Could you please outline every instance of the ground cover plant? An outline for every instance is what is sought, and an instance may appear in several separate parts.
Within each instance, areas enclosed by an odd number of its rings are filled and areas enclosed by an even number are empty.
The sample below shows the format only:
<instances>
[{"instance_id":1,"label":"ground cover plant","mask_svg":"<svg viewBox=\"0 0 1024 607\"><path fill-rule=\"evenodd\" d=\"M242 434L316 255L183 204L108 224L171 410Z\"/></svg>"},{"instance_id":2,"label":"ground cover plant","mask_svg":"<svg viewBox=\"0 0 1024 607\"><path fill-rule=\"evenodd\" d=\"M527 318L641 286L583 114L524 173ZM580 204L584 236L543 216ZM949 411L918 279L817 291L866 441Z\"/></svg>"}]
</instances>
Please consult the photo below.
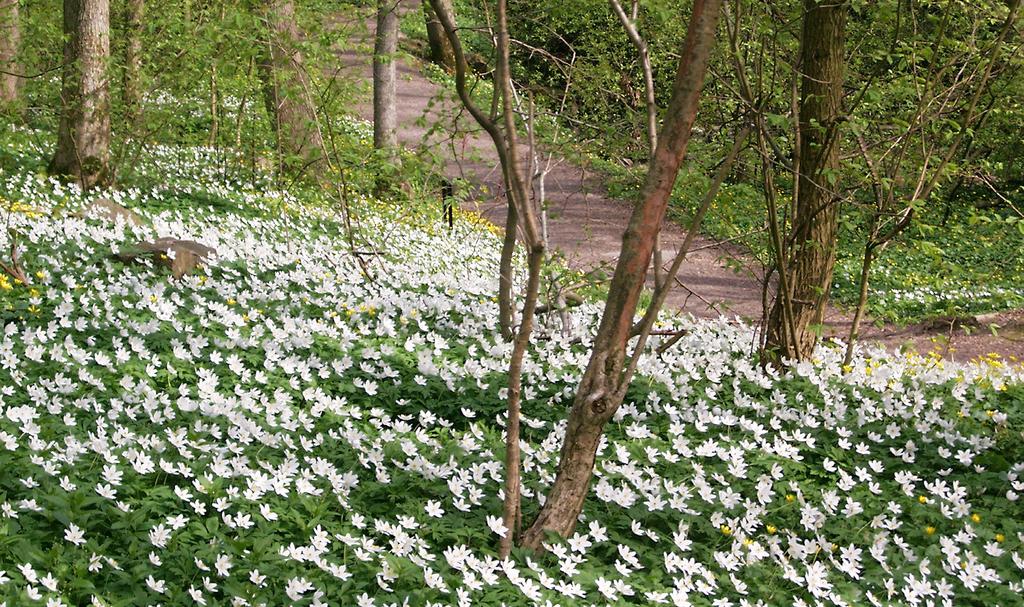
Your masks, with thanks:
<instances>
[{"instance_id":1,"label":"ground cover plant","mask_svg":"<svg viewBox=\"0 0 1024 607\"><path fill-rule=\"evenodd\" d=\"M9 130L0 185L3 211L21 255L30 285L5 278L0 285L0 601L7 605L629 605L1014 605L1023 589L1024 387L1020 365L994 357L968 366L862 348L850 366L842 365L842 350L820 345L812 360L770 371L756 364L751 328L731 322L668 318L663 326L689 332L661 355L657 338L641 361L638 376L605 436L593 489L575 535L563 541L551 537L545 553L515 552L507 562L494 558L500 533L505 376L511 347L497 332L496 271L501 240L483 221L463 213L450 231L435 213L410 214L402 205L368 198L357 200L359 240L375 253L365 266L353 257L338 210L314 188L284 192L207 148L151 146L138 164L135 187L87 193L38 174L39 138ZM530 519L554 474L566 411L584 364L601 305L593 301L572 310L572 333L542 325L524 364L524 519ZM196 240L218 251L210 263L177 281L158 263L124 263L114 255L143 239L169 235ZM106 196L139 213L143 225L105 219L87 209Z\"/></svg>"}]
</instances>

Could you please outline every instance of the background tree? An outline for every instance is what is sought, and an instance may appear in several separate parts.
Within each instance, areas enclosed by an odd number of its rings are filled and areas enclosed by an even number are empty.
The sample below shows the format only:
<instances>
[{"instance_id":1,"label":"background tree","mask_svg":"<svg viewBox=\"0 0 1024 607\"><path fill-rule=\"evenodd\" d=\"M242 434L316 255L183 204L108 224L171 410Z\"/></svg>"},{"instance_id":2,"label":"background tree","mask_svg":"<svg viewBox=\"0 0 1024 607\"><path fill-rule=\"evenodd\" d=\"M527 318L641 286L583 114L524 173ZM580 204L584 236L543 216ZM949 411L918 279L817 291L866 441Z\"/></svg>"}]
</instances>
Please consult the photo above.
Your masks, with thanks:
<instances>
[{"instance_id":1,"label":"background tree","mask_svg":"<svg viewBox=\"0 0 1024 607\"><path fill-rule=\"evenodd\" d=\"M374 148L379 149L394 149L397 145L396 72L396 54L398 49L399 19L398 8L399 0L378 0L373 60L373 100Z\"/></svg>"},{"instance_id":2,"label":"background tree","mask_svg":"<svg viewBox=\"0 0 1024 607\"><path fill-rule=\"evenodd\" d=\"M108 177L110 153L110 110L108 65L110 54L109 23L109 0L63 0L63 23L65 37L62 79L60 120L56 150L49 166L50 173L72 177L86 189L102 184Z\"/></svg>"},{"instance_id":3,"label":"background tree","mask_svg":"<svg viewBox=\"0 0 1024 607\"><path fill-rule=\"evenodd\" d=\"M836 185L839 179L840 128L842 123L843 83L845 64L845 35L848 6L845 2L806 0L804 4L800 69L802 73L798 122L799 154L793 164L799 167L794 199L791 234L777 251L780 290L767 320L765 350L769 357L808 358L815 346L827 303L836 257L839 204Z\"/></svg>"},{"instance_id":4,"label":"background tree","mask_svg":"<svg viewBox=\"0 0 1024 607\"><path fill-rule=\"evenodd\" d=\"M450 71L455 71L455 61L453 49L441 23L432 7L430 2L421 2L426 25L428 48L428 58L434 63ZM445 11L454 17L455 13L450 0L441 0Z\"/></svg>"},{"instance_id":5,"label":"background tree","mask_svg":"<svg viewBox=\"0 0 1024 607\"><path fill-rule=\"evenodd\" d=\"M866 311L871 268L877 255L911 225L912 220L956 165L970 166L978 151L969 149L977 130L982 127L1000 98L991 93L991 84L1006 43L1018 16L1021 0L1011 0L1007 8L1007 14L995 38L987 44L980 42L960 52L942 52L948 46L949 22L955 17L948 15L930 39L914 31L898 46L908 65L925 65L921 85L906 88L915 98L898 122L905 127L895 140L890 134L891 129L877 126L898 113L886 102L884 115L862 116L855 124L857 145L869 177L873 199L867 207L867 230L860 267L858 297L850 329L844 363L851 364L860 326ZM975 32L984 31L978 15L970 15L972 22L961 29ZM892 80L902 76L891 73L891 64L887 61L880 70ZM954 193L965 180L962 172L950 190ZM981 108L982 95L990 93L988 104ZM935 128L936 124L951 125L949 129ZM875 92L876 103L881 102L881 92ZM870 143L864 133L872 135Z\"/></svg>"},{"instance_id":6,"label":"background tree","mask_svg":"<svg viewBox=\"0 0 1024 607\"><path fill-rule=\"evenodd\" d=\"M125 19L126 33L124 67L124 78L122 96L126 120L130 125L138 122L142 98L142 86L141 82L143 49L142 42L142 34L145 23L145 0L126 0L125 9Z\"/></svg>"},{"instance_id":7,"label":"background tree","mask_svg":"<svg viewBox=\"0 0 1024 607\"><path fill-rule=\"evenodd\" d=\"M20 40L19 0L0 0L0 111L13 107L17 104L19 83L19 64L17 60Z\"/></svg>"},{"instance_id":8,"label":"background tree","mask_svg":"<svg viewBox=\"0 0 1024 607\"><path fill-rule=\"evenodd\" d=\"M266 23L266 47L260 61L260 73L263 84L265 102L277 143L279 166L280 170L294 173L317 172L321 171L323 142L318 124L312 88L299 47L301 35L295 17L295 9L292 0L265 0L263 15Z\"/></svg>"}]
</instances>

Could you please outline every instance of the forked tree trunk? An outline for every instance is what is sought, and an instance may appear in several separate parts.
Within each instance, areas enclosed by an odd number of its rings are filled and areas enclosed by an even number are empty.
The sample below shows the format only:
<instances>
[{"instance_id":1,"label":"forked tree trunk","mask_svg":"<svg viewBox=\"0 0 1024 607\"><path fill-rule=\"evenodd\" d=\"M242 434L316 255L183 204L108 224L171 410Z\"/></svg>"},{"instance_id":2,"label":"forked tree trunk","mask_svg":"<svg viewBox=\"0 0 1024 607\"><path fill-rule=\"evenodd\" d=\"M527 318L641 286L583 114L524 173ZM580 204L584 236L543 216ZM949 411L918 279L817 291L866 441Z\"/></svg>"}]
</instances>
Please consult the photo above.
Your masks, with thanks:
<instances>
[{"instance_id":1,"label":"forked tree trunk","mask_svg":"<svg viewBox=\"0 0 1024 607\"><path fill-rule=\"evenodd\" d=\"M17 60L20 39L19 0L0 0L0 71L0 102L0 112L12 110L17 104L18 99L19 79L15 74L21 73Z\"/></svg>"},{"instance_id":2,"label":"forked tree trunk","mask_svg":"<svg viewBox=\"0 0 1024 607\"><path fill-rule=\"evenodd\" d=\"M100 185L108 178L110 132L109 98L107 64L110 56L109 37L109 5L107 0L64 0L63 15L65 40L61 100L61 113L55 154L49 165L50 173L74 178L85 190Z\"/></svg>"},{"instance_id":3,"label":"forked tree trunk","mask_svg":"<svg viewBox=\"0 0 1024 607\"><path fill-rule=\"evenodd\" d=\"M398 29L399 23L398 0L378 0L377 5L375 40L373 59L373 107L374 145L375 149L393 149L397 147L396 71L396 56L398 44Z\"/></svg>"},{"instance_id":4,"label":"forked tree trunk","mask_svg":"<svg viewBox=\"0 0 1024 607\"><path fill-rule=\"evenodd\" d=\"M474 103L467 86L468 67L453 16L443 0L430 0L452 46L456 69L456 90L465 108L492 139L501 166L509 209L505 244L514 247L516 230L521 229L528 256L528 278L524 304L510 359L508 383L505 471L505 497L503 505L503 522L508 531L499 544L499 556L505 559L510 553L520 514L520 472L519 427L523 360L530 340L540 285L540 278L545 249L539 226L536 206L529 196L525 178L520 166L509 57L509 41L507 15L507 0L497 0L496 5L497 25L496 46L497 62L494 79L496 96L494 102L501 101L501 122L486 114ZM511 293L512 277L511 266L503 264L501 280Z\"/></svg>"},{"instance_id":5,"label":"forked tree trunk","mask_svg":"<svg viewBox=\"0 0 1024 607\"><path fill-rule=\"evenodd\" d=\"M765 352L769 361L783 357L802 360L810 356L815 346L827 303L835 262L839 206L835 184L839 169L839 129L842 112L843 80L845 65L845 25L849 4L828 0L805 0L801 58L802 78L800 100L800 172L793 224L788 250L780 263L785 264L792 312L791 322L786 322L785 299L780 293L771 309L766 330Z\"/></svg>"},{"instance_id":6,"label":"forked tree trunk","mask_svg":"<svg viewBox=\"0 0 1024 607\"><path fill-rule=\"evenodd\" d=\"M303 57L297 47L300 37L292 0L265 0L264 4L267 27L267 42L259 64L267 109L277 141L280 169L295 173L318 173L323 169L322 140L316 117L312 86L305 69Z\"/></svg>"},{"instance_id":7,"label":"forked tree trunk","mask_svg":"<svg viewBox=\"0 0 1024 607\"><path fill-rule=\"evenodd\" d=\"M455 59L451 44L447 37L441 24L429 2L422 2L427 32L430 61L442 67L451 72L455 70ZM442 0L448 13L454 15L450 0Z\"/></svg>"},{"instance_id":8,"label":"forked tree trunk","mask_svg":"<svg viewBox=\"0 0 1024 607\"><path fill-rule=\"evenodd\" d=\"M629 377L625 372L626 351L640 294L644 285L654 246L681 163L685 155L696 114L709 56L713 48L721 0L695 0L685 43L682 51L666 116L641 194L641 202L635 207L623 237L621 251L609 289L609 293L589 362L577 391L569 417L555 481L537 518L523 536L521 545L538 550L547 532L554 532L566 537L572 533L588 492L597 450L604 427L624 400Z\"/></svg>"},{"instance_id":9,"label":"forked tree trunk","mask_svg":"<svg viewBox=\"0 0 1024 607\"><path fill-rule=\"evenodd\" d=\"M126 7L126 31L127 39L125 49L125 64L123 97L126 119L129 125L134 125L139 121L142 96L141 74L142 70L142 33L144 25L145 7L145 0L127 0Z\"/></svg>"}]
</instances>

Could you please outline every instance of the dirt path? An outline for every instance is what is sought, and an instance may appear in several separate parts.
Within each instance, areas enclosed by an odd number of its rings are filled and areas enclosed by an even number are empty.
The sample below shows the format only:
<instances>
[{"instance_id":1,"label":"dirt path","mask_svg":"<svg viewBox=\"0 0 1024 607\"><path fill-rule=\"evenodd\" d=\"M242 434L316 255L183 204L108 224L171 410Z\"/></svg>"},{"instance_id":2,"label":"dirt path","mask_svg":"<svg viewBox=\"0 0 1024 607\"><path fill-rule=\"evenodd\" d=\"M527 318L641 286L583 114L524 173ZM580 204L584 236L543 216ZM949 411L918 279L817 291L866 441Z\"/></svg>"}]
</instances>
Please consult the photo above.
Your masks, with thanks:
<instances>
[{"instance_id":1,"label":"dirt path","mask_svg":"<svg viewBox=\"0 0 1024 607\"><path fill-rule=\"evenodd\" d=\"M504 225L506 209L501 177L491 140L467 118L453 95L424 76L419 60L400 59L397 66L398 137L402 145L438 155L450 177L462 177L475 186L467 204L498 225ZM608 196L600 176L561 158L554 158L545 183L549 214L547 230L550 248L561 253L572 267L589 270L604 265L611 270L620 249L622 232L632 209L628 203ZM736 254L701 236L679 272L680 285L671 292L666 307L702 317L735 316L756 324L761 318L760 282L752 271L741 275L722 264L722 258ZM908 346L922 352L938 349L951 359L966 360L991 352L1024 359L1024 315L1008 313L990 320L1009 329L994 337L986 327L977 327L968 335L962 329L931 325L863 327L863 338L893 347ZM340 53L344 76L367 83L358 101L357 113L364 119L372 120L371 61L370 23L363 23L361 36ZM668 223L662 231L662 248L665 262L672 259L686 232L676 223ZM844 337L849 331L849 317L837 309L829 309L826 335ZM406 0L407 10L419 10L417 1ZM430 124L439 124L442 128L428 129Z\"/></svg>"}]
</instances>

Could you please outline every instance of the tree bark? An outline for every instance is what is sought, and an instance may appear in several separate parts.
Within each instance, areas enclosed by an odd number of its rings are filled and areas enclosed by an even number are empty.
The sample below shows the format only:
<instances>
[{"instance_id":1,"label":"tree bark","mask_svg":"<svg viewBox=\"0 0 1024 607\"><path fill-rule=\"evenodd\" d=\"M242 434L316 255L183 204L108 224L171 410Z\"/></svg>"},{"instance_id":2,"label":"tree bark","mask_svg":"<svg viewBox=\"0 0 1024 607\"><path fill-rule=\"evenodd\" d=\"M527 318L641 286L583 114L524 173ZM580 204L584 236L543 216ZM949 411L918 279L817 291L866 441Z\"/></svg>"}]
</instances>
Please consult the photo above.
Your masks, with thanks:
<instances>
[{"instance_id":1,"label":"tree bark","mask_svg":"<svg viewBox=\"0 0 1024 607\"><path fill-rule=\"evenodd\" d=\"M509 204L507 210L504 236L499 265L499 288L498 293L499 321L499 329L504 339L510 340L514 337L513 326L515 322L513 284L513 266L517 234L518 214L514 205Z\"/></svg>"},{"instance_id":2,"label":"tree bark","mask_svg":"<svg viewBox=\"0 0 1024 607\"><path fill-rule=\"evenodd\" d=\"M428 41L429 60L451 72L455 70L455 63L454 52L441 24L429 2L422 3L426 25ZM449 14L455 15L451 4L451 0L441 0Z\"/></svg>"},{"instance_id":3,"label":"tree bark","mask_svg":"<svg viewBox=\"0 0 1024 607\"><path fill-rule=\"evenodd\" d=\"M521 539L525 547L539 549L547 531L566 537L572 533L588 492L596 455L605 424L610 420L624 399L629 377L624 372L627 346L639 297L644 285L654 246L681 163L686 153L710 54L714 46L715 32L721 5L721 0L695 0L684 46L681 53L670 102L641 194L641 202L635 207L623 237L622 246L589 363L584 373L570 412L556 477L538 517Z\"/></svg>"},{"instance_id":4,"label":"tree bark","mask_svg":"<svg viewBox=\"0 0 1024 607\"><path fill-rule=\"evenodd\" d=\"M393 149L397 147L396 71L396 57L398 42L399 17L398 12L398 0L378 0L373 64L373 73L374 145L375 149Z\"/></svg>"},{"instance_id":5,"label":"tree bark","mask_svg":"<svg viewBox=\"0 0 1024 607\"><path fill-rule=\"evenodd\" d=\"M126 7L126 25L127 39L125 49L125 66L123 96L126 119L129 125L134 125L139 121L142 97L141 75L142 67L142 31L144 26L145 8L145 0L127 0Z\"/></svg>"},{"instance_id":6,"label":"tree bark","mask_svg":"<svg viewBox=\"0 0 1024 607\"><path fill-rule=\"evenodd\" d=\"M627 14L618 0L609 0L612 9L619 19L636 51L641 64L641 69L644 82L647 136L648 140L648 160L652 161L654 152L657 147L658 111L652 66L647 44L639 32L637 21L639 13L639 3L634 0L632 7L632 16ZM652 262L656 283L661 281L661 274L663 267L660 233L655 242Z\"/></svg>"},{"instance_id":7,"label":"tree bark","mask_svg":"<svg viewBox=\"0 0 1024 607\"><path fill-rule=\"evenodd\" d=\"M15 108L18 101L19 78L15 74L19 73L20 69L17 59L20 40L19 0L0 0L0 70L4 70L0 75L0 111L5 111Z\"/></svg>"},{"instance_id":8,"label":"tree bark","mask_svg":"<svg viewBox=\"0 0 1024 607\"><path fill-rule=\"evenodd\" d=\"M835 186L839 168L839 128L842 115L843 83L845 64L845 25L849 5L831 0L805 0L801 57L802 78L799 110L800 148L800 172L790 245L779 263L786 265L792 312L791 324L787 327L784 297L780 293L772 307L766 329L765 353L768 360L776 361L783 357L800 360L809 358L819 337L817 329L823 321L835 263L839 207Z\"/></svg>"},{"instance_id":9,"label":"tree bark","mask_svg":"<svg viewBox=\"0 0 1024 607\"><path fill-rule=\"evenodd\" d=\"M265 103L277 141L280 170L293 173L310 172L318 173L323 169L322 140L316 116L311 84L305 71L303 57L297 48L300 36L292 0L265 0L264 13L267 25L266 48L260 60L260 72L263 83Z\"/></svg>"},{"instance_id":10,"label":"tree bark","mask_svg":"<svg viewBox=\"0 0 1024 607\"><path fill-rule=\"evenodd\" d=\"M61 111L56 152L48 167L50 173L74 178L85 190L102 184L108 178L109 166L110 124L107 63L110 55L109 36L109 0L63 0L63 22L65 38L61 101Z\"/></svg>"},{"instance_id":11,"label":"tree bark","mask_svg":"<svg viewBox=\"0 0 1024 607\"><path fill-rule=\"evenodd\" d=\"M527 249L529 274L521 320L514 342L509 366L505 472L505 497L503 505L503 523L508 530L499 543L499 557L509 556L520 516L520 472L519 427L523 359L530 340L540 285L540 277L545 251L544 241L541 235L536 206L528 193L527 182L521 170L513 102L506 0L497 0L496 62L494 103L501 102L501 122L483 112L474 102L467 87L468 67L452 14L443 0L429 0L453 49L456 71L456 90L465 108L492 139L501 166L509 209L503 258L500 295L508 288L508 310L511 310L512 265L504 257L514 249L516 231L520 229Z\"/></svg>"}]
</instances>

